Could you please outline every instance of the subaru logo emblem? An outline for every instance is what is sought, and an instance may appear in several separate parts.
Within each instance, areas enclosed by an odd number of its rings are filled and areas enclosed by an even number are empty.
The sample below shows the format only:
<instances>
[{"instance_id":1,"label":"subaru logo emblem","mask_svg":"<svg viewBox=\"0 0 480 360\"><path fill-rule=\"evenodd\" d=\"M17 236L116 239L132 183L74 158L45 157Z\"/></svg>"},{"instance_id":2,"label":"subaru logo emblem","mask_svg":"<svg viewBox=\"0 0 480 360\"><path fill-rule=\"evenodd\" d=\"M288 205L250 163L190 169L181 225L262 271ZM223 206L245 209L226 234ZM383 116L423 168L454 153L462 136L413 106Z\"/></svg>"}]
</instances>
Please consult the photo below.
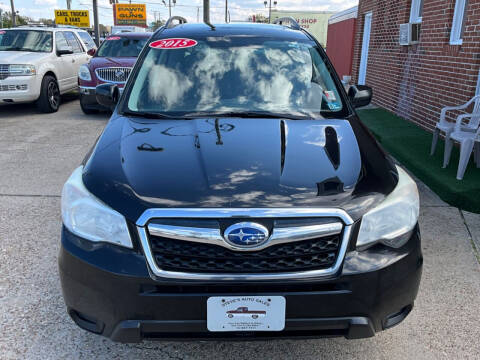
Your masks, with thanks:
<instances>
[{"instance_id":1,"label":"subaru logo emblem","mask_svg":"<svg viewBox=\"0 0 480 360\"><path fill-rule=\"evenodd\" d=\"M122 78L125 74L123 70L117 70L115 73L116 78Z\"/></svg>"},{"instance_id":2,"label":"subaru logo emblem","mask_svg":"<svg viewBox=\"0 0 480 360\"><path fill-rule=\"evenodd\" d=\"M267 228L261 225L256 223L246 222L242 222L230 226L225 230L224 234L224 238L227 243L236 247L243 248L254 248L259 246L263 244L268 240L269 236L269 232Z\"/></svg>"}]
</instances>

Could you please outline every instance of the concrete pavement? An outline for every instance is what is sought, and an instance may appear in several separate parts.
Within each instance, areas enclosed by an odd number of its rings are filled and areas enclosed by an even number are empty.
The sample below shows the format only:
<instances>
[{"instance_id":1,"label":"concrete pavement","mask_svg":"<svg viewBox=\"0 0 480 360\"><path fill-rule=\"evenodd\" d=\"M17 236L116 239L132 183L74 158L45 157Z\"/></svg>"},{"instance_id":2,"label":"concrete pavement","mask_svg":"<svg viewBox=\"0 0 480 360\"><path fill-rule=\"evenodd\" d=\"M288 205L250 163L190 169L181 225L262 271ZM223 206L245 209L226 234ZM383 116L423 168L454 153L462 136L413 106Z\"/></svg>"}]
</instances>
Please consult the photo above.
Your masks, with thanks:
<instances>
[{"instance_id":1,"label":"concrete pavement","mask_svg":"<svg viewBox=\"0 0 480 360\"><path fill-rule=\"evenodd\" d=\"M480 215L462 212L445 204L425 186L420 184L422 203L420 223L423 237L424 270L420 291L413 312L402 324L371 339L351 341L342 338L299 341L292 340L247 342L148 342L132 345L118 344L79 329L67 316L62 297L57 268L60 228L60 194L63 183L84 156L102 130L108 118L106 114L86 117L81 111L77 100L69 99L56 114L38 114L33 105L0 106L0 359L80 359L142 358L181 359L218 358L225 359L425 359L480 359L480 266L474 244L480 245Z\"/></svg>"}]
</instances>

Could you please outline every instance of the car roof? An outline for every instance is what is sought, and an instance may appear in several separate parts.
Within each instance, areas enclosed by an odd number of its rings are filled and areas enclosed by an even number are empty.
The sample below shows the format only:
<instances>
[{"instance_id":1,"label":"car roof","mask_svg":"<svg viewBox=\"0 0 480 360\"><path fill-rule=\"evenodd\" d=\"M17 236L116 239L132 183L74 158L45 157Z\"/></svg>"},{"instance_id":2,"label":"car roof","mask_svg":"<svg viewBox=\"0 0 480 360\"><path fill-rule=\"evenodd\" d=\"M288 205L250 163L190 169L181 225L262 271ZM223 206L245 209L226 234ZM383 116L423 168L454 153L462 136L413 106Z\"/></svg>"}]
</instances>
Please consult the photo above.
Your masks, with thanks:
<instances>
[{"instance_id":1,"label":"car roof","mask_svg":"<svg viewBox=\"0 0 480 360\"><path fill-rule=\"evenodd\" d=\"M255 23L215 24L215 30L203 23L195 23L191 24L187 23L176 26L172 28L161 28L155 32L152 39L159 39L169 37L205 37L212 36L217 37L226 36L245 35L263 37L272 37L276 39L293 40L304 40L311 39L306 32L299 30L294 30L287 26L268 24Z\"/></svg>"},{"instance_id":2,"label":"car roof","mask_svg":"<svg viewBox=\"0 0 480 360\"><path fill-rule=\"evenodd\" d=\"M105 38L107 38L115 36L116 37L135 38L149 38L151 37L153 33L149 32L121 32L117 33L111 34Z\"/></svg>"}]
</instances>

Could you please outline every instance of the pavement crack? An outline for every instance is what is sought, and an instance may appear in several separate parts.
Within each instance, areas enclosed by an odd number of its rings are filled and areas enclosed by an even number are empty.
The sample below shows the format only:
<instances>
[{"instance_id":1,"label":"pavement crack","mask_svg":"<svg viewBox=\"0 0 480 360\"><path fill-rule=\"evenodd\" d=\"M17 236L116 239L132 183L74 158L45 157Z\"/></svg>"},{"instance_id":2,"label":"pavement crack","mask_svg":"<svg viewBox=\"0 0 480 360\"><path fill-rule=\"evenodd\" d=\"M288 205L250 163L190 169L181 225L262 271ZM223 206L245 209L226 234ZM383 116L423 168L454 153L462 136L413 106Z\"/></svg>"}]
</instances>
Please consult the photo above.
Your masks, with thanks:
<instances>
[{"instance_id":1,"label":"pavement crack","mask_svg":"<svg viewBox=\"0 0 480 360\"><path fill-rule=\"evenodd\" d=\"M62 195L57 195L39 194L12 194L0 193L0 197L24 197L43 198L60 198L61 196Z\"/></svg>"},{"instance_id":2,"label":"pavement crack","mask_svg":"<svg viewBox=\"0 0 480 360\"><path fill-rule=\"evenodd\" d=\"M463 213L461 209L458 209L463 222L468 233L470 242L473 249L474 254L478 263L480 264L480 255L479 250L477 247L473 238L473 235L468 225Z\"/></svg>"}]
</instances>

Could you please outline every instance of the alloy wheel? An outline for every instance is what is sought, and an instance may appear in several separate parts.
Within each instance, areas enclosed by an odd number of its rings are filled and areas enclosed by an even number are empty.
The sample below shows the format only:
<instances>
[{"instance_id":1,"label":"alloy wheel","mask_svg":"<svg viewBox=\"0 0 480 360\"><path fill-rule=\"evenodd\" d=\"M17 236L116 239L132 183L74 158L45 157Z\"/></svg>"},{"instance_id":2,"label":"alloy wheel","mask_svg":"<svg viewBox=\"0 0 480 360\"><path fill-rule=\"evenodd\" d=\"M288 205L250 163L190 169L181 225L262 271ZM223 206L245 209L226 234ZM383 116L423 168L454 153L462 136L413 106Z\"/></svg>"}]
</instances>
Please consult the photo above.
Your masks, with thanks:
<instances>
[{"instance_id":1,"label":"alloy wheel","mask_svg":"<svg viewBox=\"0 0 480 360\"><path fill-rule=\"evenodd\" d=\"M60 100L60 94L57 83L53 81L51 81L48 85L47 91L48 99L50 105L54 110L58 109Z\"/></svg>"}]
</instances>

